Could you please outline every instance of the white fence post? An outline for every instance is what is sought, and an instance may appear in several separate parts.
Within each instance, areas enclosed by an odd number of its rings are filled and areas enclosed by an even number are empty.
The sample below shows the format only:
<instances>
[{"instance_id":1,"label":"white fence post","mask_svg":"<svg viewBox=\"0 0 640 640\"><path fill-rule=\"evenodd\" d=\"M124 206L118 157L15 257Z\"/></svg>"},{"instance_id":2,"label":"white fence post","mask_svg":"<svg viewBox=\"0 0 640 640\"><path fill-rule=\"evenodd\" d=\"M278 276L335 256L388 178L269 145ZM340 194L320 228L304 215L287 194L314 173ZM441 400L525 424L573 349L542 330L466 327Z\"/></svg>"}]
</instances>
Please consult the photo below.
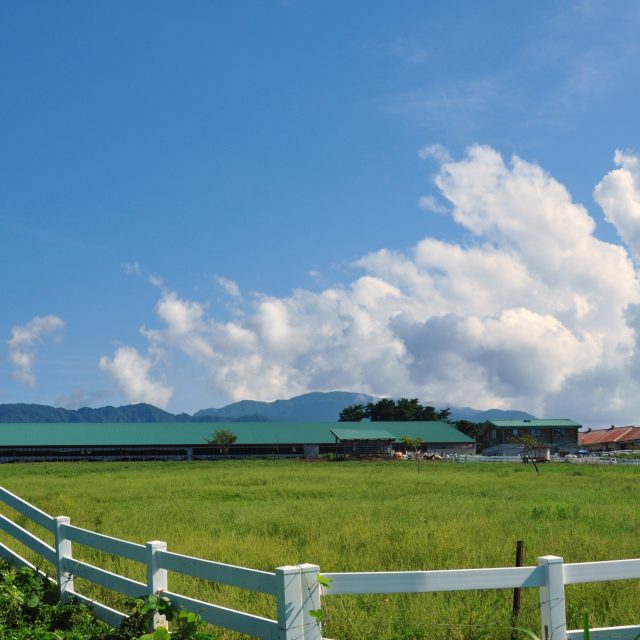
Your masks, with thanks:
<instances>
[{"instance_id":1,"label":"white fence post","mask_svg":"<svg viewBox=\"0 0 640 640\"><path fill-rule=\"evenodd\" d=\"M304 640L303 596L300 566L293 566L287 565L275 569L277 580L277 591L276 595L277 607L277 621L279 633L278 640Z\"/></svg>"},{"instance_id":2,"label":"white fence post","mask_svg":"<svg viewBox=\"0 0 640 640\"><path fill-rule=\"evenodd\" d=\"M302 597L302 602L304 633L304 640L322 640L322 623L321 619L317 619L310 614L310 611L319 611L321 608L321 585L318 580L319 566L311 564L300 564L301 573Z\"/></svg>"},{"instance_id":3,"label":"white fence post","mask_svg":"<svg viewBox=\"0 0 640 640\"><path fill-rule=\"evenodd\" d=\"M166 542L160 541L150 541L145 544L147 555L146 565L147 573L147 595L153 595L159 592L159 591L168 591L167 570L158 567L157 556L157 551L166 551L167 547ZM151 630L161 627L168 627L166 616L155 613L151 625Z\"/></svg>"},{"instance_id":4,"label":"white fence post","mask_svg":"<svg viewBox=\"0 0 640 640\"><path fill-rule=\"evenodd\" d=\"M66 539L62 531L62 525L70 525L70 518L66 516L59 516L54 518L55 524L55 529L54 533L55 539L56 563L57 579L61 603L67 603L74 592L74 586L73 575L64 569L64 558L72 558L72 544L70 540Z\"/></svg>"},{"instance_id":5,"label":"white fence post","mask_svg":"<svg viewBox=\"0 0 640 640\"><path fill-rule=\"evenodd\" d=\"M538 565L545 568L545 584L540 587L540 608L542 640L566 640L566 621L564 587L564 581L563 558L556 556L543 556L538 558Z\"/></svg>"}]
</instances>

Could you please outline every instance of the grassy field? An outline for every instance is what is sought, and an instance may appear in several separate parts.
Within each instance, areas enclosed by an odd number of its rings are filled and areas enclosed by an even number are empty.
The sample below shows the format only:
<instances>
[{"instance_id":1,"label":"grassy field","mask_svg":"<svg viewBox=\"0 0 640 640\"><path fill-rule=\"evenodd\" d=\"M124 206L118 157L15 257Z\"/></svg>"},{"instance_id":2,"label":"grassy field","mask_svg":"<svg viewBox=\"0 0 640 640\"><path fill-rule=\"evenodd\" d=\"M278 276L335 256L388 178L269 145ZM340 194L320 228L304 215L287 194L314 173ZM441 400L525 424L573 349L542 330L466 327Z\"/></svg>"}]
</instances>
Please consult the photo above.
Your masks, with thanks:
<instances>
[{"instance_id":1,"label":"grassy field","mask_svg":"<svg viewBox=\"0 0 640 640\"><path fill-rule=\"evenodd\" d=\"M534 565L539 555L562 555L567 563L640 557L640 513L637 496L640 468L545 465L538 476L530 465L425 463L417 474L414 462L382 462L225 461L214 463L93 463L0 465L0 484L53 515L69 515L73 524L141 543L154 539L167 540L169 550L264 570L287 564L314 562L325 572L470 568L513 565L516 539L525 540L525 564ZM495 591L377 596L338 596L325 599L328 621L326 636L339 639L395 639L428 638L454 640L508 637L512 591ZM581 612L588 608L594 627L639 623L640 580L567 587L569 627L578 629ZM170 589L257 614L275 617L274 601L270 597L169 574ZM142 566L74 545L75 556L143 581ZM538 632L537 589L524 590L521 625ZM89 593L116 604L115 595L93 590ZM16 513L3 506L1 511L14 517ZM10 546L33 558L16 543Z\"/></svg>"}]
</instances>

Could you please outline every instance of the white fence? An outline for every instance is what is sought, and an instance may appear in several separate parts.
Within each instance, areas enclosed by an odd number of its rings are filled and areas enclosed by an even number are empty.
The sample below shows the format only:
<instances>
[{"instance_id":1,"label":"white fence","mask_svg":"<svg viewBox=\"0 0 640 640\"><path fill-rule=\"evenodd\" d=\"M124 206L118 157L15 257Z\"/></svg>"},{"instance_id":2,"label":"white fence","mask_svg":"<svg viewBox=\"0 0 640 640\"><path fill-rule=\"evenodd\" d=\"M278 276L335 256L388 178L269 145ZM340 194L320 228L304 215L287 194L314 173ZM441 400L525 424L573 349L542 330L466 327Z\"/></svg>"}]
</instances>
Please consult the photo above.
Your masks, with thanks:
<instances>
[{"instance_id":1,"label":"white fence","mask_svg":"<svg viewBox=\"0 0 640 640\"><path fill-rule=\"evenodd\" d=\"M572 464L603 465L630 466L640 466L640 458L629 458L600 455L574 456L565 456L565 462Z\"/></svg>"},{"instance_id":2,"label":"white fence","mask_svg":"<svg viewBox=\"0 0 640 640\"><path fill-rule=\"evenodd\" d=\"M522 463L523 460L521 455L509 456L501 456L497 455L493 456L473 455L461 455L454 459L455 462L470 463L495 462Z\"/></svg>"},{"instance_id":3,"label":"white fence","mask_svg":"<svg viewBox=\"0 0 640 640\"><path fill-rule=\"evenodd\" d=\"M313 613L321 608L321 597L350 594L420 593L496 589L539 588L541 640L583 640L583 630L567 631L566 624L564 585L640 578L640 559L564 564L562 558L555 556L538 557L538 566L457 570L343 573L320 573L318 565L307 564L279 567L273 573L220 563L169 552L164 542L152 541L143 545L111 537L71 525L67 516L52 517L0 486L0 500L27 518L54 534L55 546L51 546L5 516L0 515L0 528L55 566L61 599L66 602L72 596L89 605L99 618L115 626L125 618L125 614L79 594L74 587L74 575L133 598L161 592L177 605L200 614L205 622L255 637L271 640L322 640L321 628ZM187 597L168 590L168 571L272 595L277 603L277 621ZM146 583L138 582L73 558L72 547L73 542L146 565ZM640 638L640 625L591 629L590 640L636 640ZM0 555L21 566L35 567L7 546L0 543ZM331 585L326 589L320 582Z\"/></svg>"}]
</instances>

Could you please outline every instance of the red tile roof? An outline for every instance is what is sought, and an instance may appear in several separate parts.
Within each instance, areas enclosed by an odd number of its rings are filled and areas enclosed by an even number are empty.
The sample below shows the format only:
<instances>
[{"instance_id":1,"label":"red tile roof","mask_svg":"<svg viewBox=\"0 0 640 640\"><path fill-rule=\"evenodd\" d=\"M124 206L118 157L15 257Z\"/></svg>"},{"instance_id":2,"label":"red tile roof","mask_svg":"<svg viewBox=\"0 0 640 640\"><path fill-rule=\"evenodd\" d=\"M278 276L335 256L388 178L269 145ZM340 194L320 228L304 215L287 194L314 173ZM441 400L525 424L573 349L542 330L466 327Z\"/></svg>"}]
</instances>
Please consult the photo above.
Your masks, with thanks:
<instances>
[{"instance_id":1,"label":"red tile roof","mask_svg":"<svg viewBox=\"0 0 640 640\"><path fill-rule=\"evenodd\" d=\"M589 432L579 433L579 443L586 446L591 445L611 443L619 443L640 440L640 426L626 426L624 427L617 427L605 429L593 430Z\"/></svg>"}]
</instances>

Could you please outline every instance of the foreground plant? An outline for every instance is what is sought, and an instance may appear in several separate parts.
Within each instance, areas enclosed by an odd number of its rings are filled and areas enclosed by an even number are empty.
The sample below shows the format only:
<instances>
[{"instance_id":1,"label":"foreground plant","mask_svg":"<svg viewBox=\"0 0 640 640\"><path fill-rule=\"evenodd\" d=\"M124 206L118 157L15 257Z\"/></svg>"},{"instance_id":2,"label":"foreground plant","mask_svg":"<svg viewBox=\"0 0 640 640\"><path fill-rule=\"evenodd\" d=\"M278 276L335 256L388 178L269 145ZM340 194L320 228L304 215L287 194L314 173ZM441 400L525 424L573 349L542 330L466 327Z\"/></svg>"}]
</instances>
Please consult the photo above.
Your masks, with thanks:
<instances>
[{"instance_id":1,"label":"foreground plant","mask_svg":"<svg viewBox=\"0 0 640 640\"><path fill-rule=\"evenodd\" d=\"M589 615L588 611L585 611L582 616L583 626L583 640L590 640L590 628ZM522 628L514 627L514 631L522 632L532 640L541 640L538 636L530 630ZM634 637L634 640L640 640L640 634Z\"/></svg>"},{"instance_id":2,"label":"foreground plant","mask_svg":"<svg viewBox=\"0 0 640 640\"><path fill-rule=\"evenodd\" d=\"M141 640L167 640L171 638L175 640L215 640L216 636L211 633L202 630L204 624L201 617L197 614L177 607L171 603L170 599L160 594L154 595L129 601L133 610L131 615L121 626ZM143 633L150 625L155 616L163 616L171 625L171 635L164 627L160 627L149 633ZM144 634L138 636L140 632Z\"/></svg>"},{"instance_id":3,"label":"foreground plant","mask_svg":"<svg viewBox=\"0 0 640 640\"><path fill-rule=\"evenodd\" d=\"M201 629L205 625L197 614L177 608L165 597L160 594L129 601L130 614L118 628L113 628L97 619L90 608L76 601L65 604L60 603L56 585L47 577L28 568L18 569L6 561L0 559L0 638L15 640L170 640L215 640L216 636ZM155 615L162 615L172 623L172 634L162 627L148 634L147 632Z\"/></svg>"},{"instance_id":4,"label":"foreground plant","mask_svg":"<svg viewBox=\"0 0 640 640\"><path fill-rule=\"evenodd\" d=\"M18 640L61 640L108 639L111 628L97 619L89 608L79 603L60 604L56 587L48 578L27 568L17 569L5 560L0 560L0 637Z\"/></svg>"}]
</instances>

